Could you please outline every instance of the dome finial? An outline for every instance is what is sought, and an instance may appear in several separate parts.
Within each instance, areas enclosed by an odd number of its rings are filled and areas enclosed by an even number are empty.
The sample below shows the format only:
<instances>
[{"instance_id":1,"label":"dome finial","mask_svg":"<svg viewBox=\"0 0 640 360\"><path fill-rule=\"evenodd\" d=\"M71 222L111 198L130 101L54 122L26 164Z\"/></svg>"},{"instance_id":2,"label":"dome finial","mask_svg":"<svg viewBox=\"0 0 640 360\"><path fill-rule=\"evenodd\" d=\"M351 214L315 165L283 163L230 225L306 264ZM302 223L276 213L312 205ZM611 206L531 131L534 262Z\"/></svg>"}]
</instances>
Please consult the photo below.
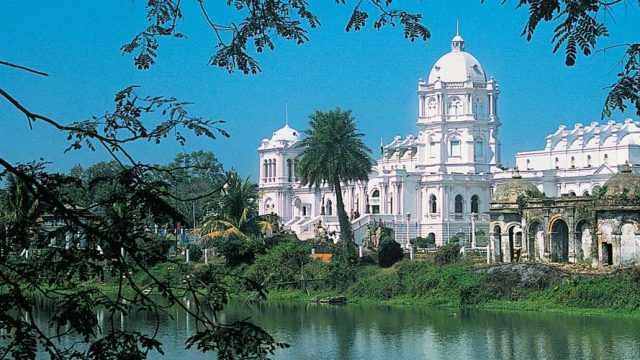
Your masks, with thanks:
<instances>
[{"instance_id":1,"label":"dome finial","mask_svg":"<svg viewBox=\"0 0 640 360\"><path fill-rule=\"evenodd\" d=\"M453 52L460 51L465 51L464 40L460 35L459 32L459 20L457 20L456 25L456 34L452 40L451 45L452 50Z\"/></svg>"},{"instance_id":2,"label":"dome finial","mask_svg":"<svg viewBox=\"0 0 640 360\"><path fill-rule=\"evenodd\" d=\"M288 126L288 103L285 103L285 125Z\"/></svg>"}]
</instances>

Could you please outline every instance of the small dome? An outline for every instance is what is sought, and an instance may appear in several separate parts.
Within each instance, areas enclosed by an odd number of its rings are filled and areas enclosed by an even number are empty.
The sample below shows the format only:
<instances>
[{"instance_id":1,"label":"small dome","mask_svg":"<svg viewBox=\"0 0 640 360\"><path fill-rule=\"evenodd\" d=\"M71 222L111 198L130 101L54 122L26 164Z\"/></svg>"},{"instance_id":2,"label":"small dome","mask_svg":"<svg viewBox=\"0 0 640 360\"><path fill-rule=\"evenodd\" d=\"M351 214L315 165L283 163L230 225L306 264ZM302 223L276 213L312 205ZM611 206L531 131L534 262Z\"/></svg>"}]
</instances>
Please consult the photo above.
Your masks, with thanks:
<instances>
[{"instance_id":1,"label":"small dome","mask_svg":"<svg viewBox=\"0 0 640 360\"><path fill-rule=\"evenodd\" d=\"M537 188L537 187L527 180L523 179L517 170L511 180L501 185L499 185L494 194L492 199L492 203L516 204L519 196L524 195L541 196L542 194Z\"/></svg>"},{"instance_id":2,"label":"small dome","mask_svg":"<svg viewBox=\"0 0 640 360\"><path fill-rule=\"evenodd\" d=\"M283 128L279 129L273 133L273 137L272 135L271 141L282 141L293 142L298 141L300 140L299 133L298 131L294 129L289 127L287 123Z\"/></svg>"},{"instance_id":3,"label":"small dome","mask_svg":"<svg viewBox=\"0 0 640 360\"><path fill-rule=\"evenodd\" d=\"M486 82L486 76L481 64L474 56L465 51L464 40L460 35L456 35L452 40L451 44L452 50L439 59L432 68L428 79L428 83L433 83L438 80L445 82L464 82L469 79L475 82Z\"/></svg>"},{"instance_id":4,"label":"small dome","mask_svg":"<svg viewBox=\"0 0 640 360\"><path fill-rule=\"evenodd\" d=\"M624 164L620 169L618 173L610 178L604 185L606 190L602 197L611 198L621 197L624 193L628 198L640 197L640 174L633 173L628 164Z\"/></svg>"}]
</instances>

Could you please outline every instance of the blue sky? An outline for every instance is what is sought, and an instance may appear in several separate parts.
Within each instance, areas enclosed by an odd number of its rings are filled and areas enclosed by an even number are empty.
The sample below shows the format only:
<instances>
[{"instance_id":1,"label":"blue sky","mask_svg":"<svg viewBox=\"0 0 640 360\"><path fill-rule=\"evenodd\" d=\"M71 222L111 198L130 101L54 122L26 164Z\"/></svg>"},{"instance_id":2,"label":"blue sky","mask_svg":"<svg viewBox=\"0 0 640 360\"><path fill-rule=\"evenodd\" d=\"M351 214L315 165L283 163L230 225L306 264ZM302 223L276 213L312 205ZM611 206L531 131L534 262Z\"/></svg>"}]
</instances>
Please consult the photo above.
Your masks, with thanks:
<instances>
[{"instance_id":1,"label":"blue sky","mask_svg":"<svg viewBox=\"0 0 640 360\"><path fill-rule=\"evenodd\" d=\"M607 86L614 81L623 50L615 49L587 58L579 57L576 67L566 68L562 54L552 54L551 35L552 26L542 25L530 43L520 36L527 14L525 9L514 10L515 0L501 6L499 0L489 0L484 5L478 0L393 1L396 5L423 13L433 38L426 42L405 40L399 27L346 33L344 29L352 5L335 5L333 1L311 2L322 23L320 28L309 33L310 41L302 46L277 40L275 50L258 56L263 73L256 75L231 74L206 64L213 51L213 36L196 7L196 0L185 1L185 18L178 26L187 39L162 41L157 64L149 71L136 70L130 56L121 56L120 47L145 26L144 1L118 0L107 1L77 0L44 1L2 0L0 4L0 34L0 59L33 67L48 72L50 77L41 77L0 66L0 85L34 111L66 123L101 114L112 108L113 93L131 84L141 85L143 93L168 95L193 102L192 113L215 119L224 119L232 138L213 141L201 138L190 138L186 146L143 144L132 149L141 160L159 163L168 162L181 151L212 150L228 169L235 168L243 175L255 177L258 171L256 146L284 123L284 109L287 102L290 126L301 130L306 127L308 115L315 110L351 109L369 145L377 156L381 138L388 143L394 136L416 133L417 98L415 92L419 78L427 78L432 64L448 50L458 20L468 49L482 64L488 75L494 76L501 86L500 111L504 163L512 165L515 152L543 148L545 135L556 130L560 124L588 123L599 120ZM24 162L40 158L51 161L53 170L66 171L77 163L88 165L107 158L107 154L82 151L64 155L65 137L37 123L32 132L23 117L5 102L0 102L0 156L15 162ZM631 5L614 13L615 23L608 17L611 36L600 43L598 49L613 44L637 41L640 36L640 13ZM613 113L612 119L638 118L628 113ZM225 22L225 12L213 12L219 14L218 22Z\"/></svg>"}]
</instances>

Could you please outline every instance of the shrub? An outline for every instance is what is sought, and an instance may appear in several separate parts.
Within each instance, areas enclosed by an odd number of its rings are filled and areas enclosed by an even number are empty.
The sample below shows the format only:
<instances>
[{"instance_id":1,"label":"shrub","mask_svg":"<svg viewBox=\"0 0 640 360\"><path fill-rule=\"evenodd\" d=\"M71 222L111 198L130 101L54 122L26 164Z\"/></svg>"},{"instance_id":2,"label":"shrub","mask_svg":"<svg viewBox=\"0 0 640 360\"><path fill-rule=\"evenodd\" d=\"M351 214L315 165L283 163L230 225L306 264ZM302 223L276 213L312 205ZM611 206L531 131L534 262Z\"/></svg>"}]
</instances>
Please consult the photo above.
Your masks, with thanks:
<instances>
[{"instance_id":1,"label":"shrub","mask_svg":"<svg viewBox=\"0 0 640 360\"><path fill-rule=\"evenodd\" d=\"M438 248L434 255L434 263L439 264L437 265L442 265L458 261L461 257L460 251L461 247L458 243L450 243L445 245Z\"/></svg>"},{"instance_id":2,"label":"shrub","mask_svg":"<svg viewBox=\"0 0 640 360\"><path fill-rule=\"evenodd\" d=\"M190 261L196 262L200 261L203 255L203 252L199 246L195 244L190 244L186 247L189 251L189 257Z\"/></svg>"},{"instance_id":3,"label":"shrub","mask_svg":"<svg viewBox=\"0 0 640 360\"><path fill-rule=\"evenodd\" d=\"M410 240L410 243L415 246L420 248L424 248L432 246L435 242L434 240L433 244L428 236L427 238L421 237L417 237Z\"/></svg>"},{"instance_id":4,"label":"shrub","mask_svg":"<svg viewBox=\"0 0 640 360\"><path fill-rule=\"evenodd\" d=\"M448 242L448 244L459 244L460 242L460 240L458 236L454 235L452 236L451 236Z\"/></svg>"},{"instance_id":5,"label":"shrub","mask_svg":"<svg viewBox=\"0 0 640 360\"><path fill-rule=\"evenodd\" d=\"M140 256L142 260L143 260L147 267L151 267L167 259L168 252L172 245L172 241L167 241L162 237L154 237L146 241L138 240L137 239L137 243L139 250L136 256Z\"/></svg>"},{"instance_id":6,"label":"shrub","mask_svg":"<svg viewBox=\"0 0 640 360\"><path fill-rule=\"evenodd\" d=\"M389 267L399 261L403 259L404 255L401 245L391 238L390 237L386 237L381 240L378 252L378 262L381 267Z\"/></svg>"},{"instance_id":7,"label":"shrub","mask_svg":"<svg viewBox=\"0 0 640 360\"><path fill-rule=\"evenodd\" d=\"M310 252L307 246L298 240L291 241L279 244L268 250L266 254L257 256L255 262L247 272L247 276L259 283L272 286L286 287L293 285L297 285L297 281L301 280L301 271L305 264L311 261Z\"/></svg>"},{"instance_id":8,"label":"shrub","mask_svg":"<svg viewBox=\"0 0 640 360\"><path fill-rule=\"evenodd\" d=\"M358 258L355 246L351 243L346 241L339 241L335 246L333 255L330 267L329 278L327 278L327 284L332 288L339 291L344 291L356 280L356 266Z\"/></svg>"},{"instance_id":9,"label":"shrub","mask_svg":"<svg viewBox=\"0 0 640 360\"><path fill-rule=\"evenodd\" d=\"M387 300L395 296L402 295L403 291L402 286L396 273L388 270L382 270L384 271L363 278L357 282L349 289L349 293L358 296L380 300Z\"/></svg>"},{"instance_id":10,"label":"shrub","mask_svg":"<svg viewBox=\"0 0 640 360\"><path fill-rule=\"evenodd\" d=\"M214 243L217 253L225 257L225 261L228 266L235 267L244 263L249 264L253 262L255 255L254 249L253 248L248 241L234 237L228 238L230 239L218 238L214 241Z\"/></svg>"}]
</instances>

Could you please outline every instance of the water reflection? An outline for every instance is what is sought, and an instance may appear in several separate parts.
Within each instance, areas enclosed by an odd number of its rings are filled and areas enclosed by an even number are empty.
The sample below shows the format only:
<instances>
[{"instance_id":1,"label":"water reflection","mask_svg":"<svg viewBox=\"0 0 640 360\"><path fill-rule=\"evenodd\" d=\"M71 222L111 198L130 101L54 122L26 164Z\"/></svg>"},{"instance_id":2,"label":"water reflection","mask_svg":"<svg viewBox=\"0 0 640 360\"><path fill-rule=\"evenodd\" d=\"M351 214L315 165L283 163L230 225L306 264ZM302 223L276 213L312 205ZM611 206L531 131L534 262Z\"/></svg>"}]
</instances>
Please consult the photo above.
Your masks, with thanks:
<instances>
[{"instance_id":1,"label":"water reflection","mask_svg":"<svg viewBox=\"0 0 640 360\"><path fill-rule=\"evenodd\" d=\"M535 359L640 359L640 321L633 319L615 319L552 314L479 311L457 311L456 317L450 317L450 310L413 307L370 306L361 305L327 306L312 304L262 304L231 303L222 318L227 321L249 317L281 341L289 342L293 346L276 354L275 359ZM160 315L159 337L168 358L193 359L213 358L196 351L184 351L184 342L189 335L194 333L195 324L182 309L172 308L169 314ZM125 317L119 314L112 320L115 328L151 332L155 329L156 317L152 313L138 312ZM45 327L53 304L41 301L36 312L37 321ZM96 315L102 327L107 330L111 327L110 314L98 311Z\"/></svg>"}]
</instances>

